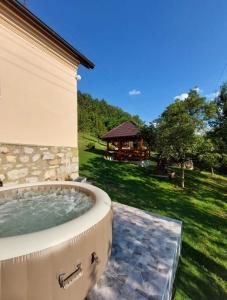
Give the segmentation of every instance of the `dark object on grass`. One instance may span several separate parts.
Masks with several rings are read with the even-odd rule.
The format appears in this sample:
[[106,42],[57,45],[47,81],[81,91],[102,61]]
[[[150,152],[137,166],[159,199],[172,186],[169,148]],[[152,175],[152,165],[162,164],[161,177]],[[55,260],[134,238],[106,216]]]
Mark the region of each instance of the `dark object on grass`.
[[171,172],[167,175],[169,175],[169,179],[174,179],[176,174],[174,173],[176,172]]
[[168,173],[167,169],[168,165],[168,162],[166,158],[162,157],[162,156],[160,153],[157,157],[157,174],[160,175],[167,175]]
[[87,148],[90,150],[95,150],[95,143],[90,142],[87,144]]
[[0,180],[0,187],[3,187],[3,182],[4,181]]

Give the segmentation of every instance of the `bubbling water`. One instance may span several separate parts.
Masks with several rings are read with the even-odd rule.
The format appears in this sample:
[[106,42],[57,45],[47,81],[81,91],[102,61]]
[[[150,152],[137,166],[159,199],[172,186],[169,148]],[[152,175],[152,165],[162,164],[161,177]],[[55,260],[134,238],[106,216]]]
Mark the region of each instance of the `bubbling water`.
[[2,199],[0,198],[0,237],[6,237],[30,233],[46,229],[65,223],[82,215],[92,207],[93,203],[93,199],[89,196],[72,188],[54,188],[44,191],[40,190],[34,191],[18,191],[15,196],[8,195]]

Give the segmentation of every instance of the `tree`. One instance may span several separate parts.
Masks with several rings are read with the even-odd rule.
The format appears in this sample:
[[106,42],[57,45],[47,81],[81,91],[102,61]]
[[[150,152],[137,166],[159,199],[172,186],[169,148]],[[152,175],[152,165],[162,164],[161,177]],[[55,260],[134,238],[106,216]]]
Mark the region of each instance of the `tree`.
[[207,125],[207,122],[210,112],[209,106],[212,104],[206,102],[205,98],[199,95],[196,89],[194,89],[189,91],[187,98],[183,101],[178,99],[173,103],[168,106],[157,121],[157,135],[156,144],[158,152],[168,161],[171,160],[181,165],[181,187],[184,188],[185,184],[185,163],[193,157],[194,144],[196,141],[196,137],[204,131]]
[[227,172],[227,117],[227,83],[224,83],[220,88],[220,90],[217,97],[216,98],[213,103],[216,105],[216,113],[215,118],[212,119],[210,123],[212,129],[209,133],[209,137],[212,141],[216,148],[221,158],[220,161],[220,165],[219,169],[223,172]]
[[156,139],[156,131],[154,123],[150,122],[149,125],[144,125],[140,130],[140,132],[144,140],[146,145],[148,148],[149,152],[155,149]]
[[117,107],[110,105],[104,100],[95,99],[88,94],[78,91],[78,127],[80,132],[85,132],[95,136],[100,137],[105,133],[125,121],[132,120],[136,122],[139,126],[143,126],[143,121],[137,116],[130,115],[130,114]]
[[195,155],[198,161],[199,165],[206,169],[210,170],[212,175],[214,175],[214,170],[220,167],[220,162],[222,157],[218,152],[218,150],[216,146],[211,139],[206,136],[198,136],[195,145]]
[[216,117],[211,124],[213,128],[213,133],[212,131],[213,138],[219,146],[219,149],[221,153],[223,153],[227,154],[227,83],[225,83],[220,87],[220,91],[218,95],[215,100],[216,108]]

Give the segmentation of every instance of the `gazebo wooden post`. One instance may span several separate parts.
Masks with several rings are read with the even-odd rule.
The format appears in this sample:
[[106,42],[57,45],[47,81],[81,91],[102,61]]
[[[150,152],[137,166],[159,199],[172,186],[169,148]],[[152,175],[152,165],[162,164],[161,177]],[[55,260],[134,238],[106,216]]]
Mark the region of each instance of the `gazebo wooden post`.
[[119,139],[119,150],[122,150],[122,141],[123,140]]
[[107,140],[106,149],[106,158],[109,159],[109,140]]
[[143,157],[143,139],[141,136],[139,146],[139,153],[140,161]]
[[122,141],[123,140],[119,139],[118,144],[118,159],[120,159],[121,161],[122,157]]
[[140,141],[140,149],[142,150],[144,145],[144,141],[142,137]]

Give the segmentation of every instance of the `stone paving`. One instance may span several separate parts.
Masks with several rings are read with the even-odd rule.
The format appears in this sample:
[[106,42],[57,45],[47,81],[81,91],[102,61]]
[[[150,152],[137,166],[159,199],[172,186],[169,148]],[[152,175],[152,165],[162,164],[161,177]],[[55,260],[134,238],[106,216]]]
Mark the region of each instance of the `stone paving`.
[[113,229],[113,235],[112,254],[105,272],[88,296],[88,300],[144,300],[148,299],[163,300],[171,300],[173,283],[180,253],[181,245],[182,222],[167,218],[134,208],[117,203],[113,203],[114,220]]

